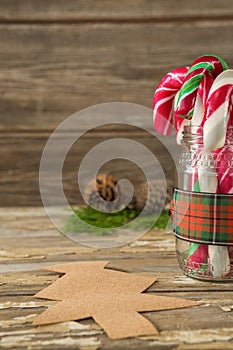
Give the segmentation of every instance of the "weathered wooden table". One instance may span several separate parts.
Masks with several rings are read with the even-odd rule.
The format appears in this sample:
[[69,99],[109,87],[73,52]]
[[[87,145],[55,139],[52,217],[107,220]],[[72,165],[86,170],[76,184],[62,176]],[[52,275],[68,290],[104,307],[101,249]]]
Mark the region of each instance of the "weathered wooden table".
[[[152,231],[137,241],[127,246],[105,250],[99,250],[80,246],[63,237],[52,225],[42,208],[1,208],[0,213],[0,257],[1,261],[0,300],[0,349],[79,349],[84,350],[107,349],[233,349],[233,284],[207,283],[193,280],[184,276],[178,266],[175,255],[174,240],[171,234],[167,234],[162,231]],[[160,332],[158,336],[142,337],[114,341],[109,339],[101,328],[90,319],[79,322],[67,322],[54,325],[35,327],[31,324],[36,315],[40,313],[55,302],[45,300],[35,299],[34,294],[57,279],[59,275],[40,269],[46,265],[51,265],[64,262],[87,260],[102,260],[110,260],[109,267],[129,272],[135,272],[158,276],[158,281],[148,290],[152,293],[201,301],[201,306],[191,308],[148,313],[144,313],[157,328]]]

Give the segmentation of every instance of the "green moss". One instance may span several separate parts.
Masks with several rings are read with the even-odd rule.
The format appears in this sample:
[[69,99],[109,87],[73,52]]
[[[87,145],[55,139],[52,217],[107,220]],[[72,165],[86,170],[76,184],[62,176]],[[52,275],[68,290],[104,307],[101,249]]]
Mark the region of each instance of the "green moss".
[[167,225],[169,218],[169,212],[168,210],[164,210],[159,217],[157,221],[154,226],[155,227],[163,229],[165,229]]
[[[67,218],[64,229],[65,233],[78,233],[83,232],[92,233],[96,235],[101,235],[106,234],[106,228],[108,228],[108,235],[112,232],[114,228],[122,226],[131,222],[129,228],[133,230],[137,230],[141,228],[151,227],[151,222],[153,222],[153,218],[152,215],[145,215],[139,218],[138,220],[132,221],[134,219],[141,213],[135,210],[129,209],[125,209],[115,213],[104,213],[89,207],[81,207],[74,210],[74,214]],[[157,221],[152,227],[165,228],[167,224],[169,216],[168,215],[168,211],[163,211]],[[75,216],[78,216],[82,221],[77,221]],[[85,223],[89,224],[90,226],[85,225]]]

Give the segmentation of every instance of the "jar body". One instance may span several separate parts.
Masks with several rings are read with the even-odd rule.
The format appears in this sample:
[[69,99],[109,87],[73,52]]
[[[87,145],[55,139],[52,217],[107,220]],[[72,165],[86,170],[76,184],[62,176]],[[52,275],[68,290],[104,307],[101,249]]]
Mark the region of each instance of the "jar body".
[[[198,127],[186,127],[184,131],[183,144],[183,151],[180,158],[179,165],[179,190],[187,191],[187,193],[193,193],[194,197],[200,194],[206,193],[207,198],[213,199],[216,194],[224,194],[224,200],[230,198],[232,204],[233,175],[233,152],[232,131],[228,137],[226,143],[223,148],[212,152],[203,150],[203,140],[202,136],[203,132],[202,128]],[[203,204],[200,208],[196,205],[197,218],[192,217],[192,220],[201,220],[203,226],[196,224],[200,231],[200,237],[204,237],[203,241],[196,239],[196,235],[189,232],[189,227],[182,238],[174,230],[176,237],[176,251],[180,267],[186,275],[197,279],[213,281],[233,281],[233,248],[232,241],[223,241],[219,244],[214,241],[210,243],[206,240],[205,225],[205,216],[216,215],[213,213],[205,213]],[[210,232],[213,228],[212,225],[207,226]],[[227,228],[232,238],[232,230]],[[231,211],[231,208],[226,207],[227,211]],[[222,219],[222,229],[225,223]],[[212,232],[206,234],[210,236]]]

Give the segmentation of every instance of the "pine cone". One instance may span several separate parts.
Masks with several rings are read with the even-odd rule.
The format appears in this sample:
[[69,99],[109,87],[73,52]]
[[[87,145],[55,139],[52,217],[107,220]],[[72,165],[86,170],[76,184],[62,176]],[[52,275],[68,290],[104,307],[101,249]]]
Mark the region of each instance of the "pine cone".
[[172,198],[172,189],[173,187],[171,183],[167,183],[167,190],[164,194],[164,182],[161,180],[153,180],[149,182],[150,184],[150,197],[147,202],[148,190],[148,182],[144,182],[138,186],[138,187],[135,191],[134,197],[132,201],[129,206],[131,208],[142,211],[144,208],[145,213],[149,214],[161,211],[161,207],[165,208],[169,205]]
[[[119,210],[122,202],[123,194],[119,186],[116,188],[118,181],[118,179],[111,175],[103,173],[97,175],[97,177],[91,180],[87,185],[84,192],[84,198],[87,203],[91,206],[99,210],[105,210],[106,208],[111,211],[114,210]],[[99,196],[106,202],[104,203],[101,202]],[[116,202],[112,202],[116,200]]]

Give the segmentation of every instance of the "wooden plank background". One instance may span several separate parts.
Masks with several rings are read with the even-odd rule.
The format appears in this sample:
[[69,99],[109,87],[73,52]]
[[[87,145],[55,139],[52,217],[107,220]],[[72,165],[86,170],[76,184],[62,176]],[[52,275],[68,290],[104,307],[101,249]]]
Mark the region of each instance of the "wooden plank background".
[[[188,65],[199,55],[210,53],[221,55],[233,67],[232,41],[233,33],[233,1],[199,0],[190,3],[184,0],[137,0],[133,1],[127,0],[114,1],[74,0],[11,0],[0,0],[0,112],[1,156],[0,171],[1,206],[19,205],[41,205],[38,183],[38,167],[42,151],[48,137],[55,127],[73,113],[91,105],[114,101],[131,102],[151,107],[153,94],[156,85],[166,72],[178,66]],[[95,139],[103,140],[114,137],[119,133],[115,128],[110,128],[104,137],[98,130],[85,138],[79,156],[80,161]],[[72,161],[65,174],[68,197],[73,201]],[[113,174],[117,170],[117,176],[131,177],[132,168],[123,164],[110,168]],[[146,138],[148,146],[153,140],[142,132],[141,136],[137,136],[139,141]],[[142,182],[142,176],[138,173],[135,184]],[[130,138],[135,139],[135,132],[132,128]],[[172,177],[172,167],[168,169]],[[74,201],[80,200],[79,194]]]

